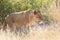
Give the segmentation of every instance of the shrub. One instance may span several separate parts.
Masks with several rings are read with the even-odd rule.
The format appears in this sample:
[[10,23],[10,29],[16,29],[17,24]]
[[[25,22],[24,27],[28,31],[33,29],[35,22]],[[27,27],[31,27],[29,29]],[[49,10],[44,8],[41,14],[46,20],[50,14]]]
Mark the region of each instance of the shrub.
[[18,12],[30,9],[36,9],[43,10],[43,13],[52,2],[52,0],[1,0],[0,3],[0,22],[4,23],[3,22],[4,20],[7,15],[14,12]]

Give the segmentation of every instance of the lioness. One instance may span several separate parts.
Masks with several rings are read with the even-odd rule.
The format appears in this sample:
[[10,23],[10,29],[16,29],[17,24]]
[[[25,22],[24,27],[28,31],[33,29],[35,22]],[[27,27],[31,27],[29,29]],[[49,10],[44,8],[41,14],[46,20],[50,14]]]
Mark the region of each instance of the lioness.
[[[38,10],[25,10],[27,11],[17,12],[13,13],[7,16],[4,21],[4,25],[3,30],[7,29],[6,28],[5,24],[6,25],[8,25],[8,27],[9,27],[11,31],[13,31],[15,26],[18,28],[23,26],[24,25],[26,27],[25,25],[28,25],[30,23],[30,24],[36,21],[42,21],[43,19],[40,11]],[[30,26],[28,26],[28,27],[29,27]]]

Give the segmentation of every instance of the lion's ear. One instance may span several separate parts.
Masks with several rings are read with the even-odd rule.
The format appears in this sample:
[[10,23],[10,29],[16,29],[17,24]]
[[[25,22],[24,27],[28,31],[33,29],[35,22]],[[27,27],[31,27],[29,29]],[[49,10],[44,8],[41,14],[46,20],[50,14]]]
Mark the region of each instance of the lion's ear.
[[34,14],[36,15],[37,14],[37,10],[34,10]]

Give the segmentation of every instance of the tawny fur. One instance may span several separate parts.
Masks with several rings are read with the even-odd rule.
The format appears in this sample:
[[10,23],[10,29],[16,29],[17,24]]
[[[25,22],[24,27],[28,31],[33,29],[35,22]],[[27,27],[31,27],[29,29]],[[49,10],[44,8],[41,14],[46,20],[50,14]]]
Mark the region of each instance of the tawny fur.
[[14,25],[18,27],[20,27],[24,25],[28,25],[30,23],[31,25],[32,22],[39,21],[43,20],[41,13],[39,10],[27,10],[29,11],[17,12],[13,13],[7,16],[4,21],[4,25],[3,29],[5,30],[6,29],[5,25],[8,25],[11,31],[14,29]]

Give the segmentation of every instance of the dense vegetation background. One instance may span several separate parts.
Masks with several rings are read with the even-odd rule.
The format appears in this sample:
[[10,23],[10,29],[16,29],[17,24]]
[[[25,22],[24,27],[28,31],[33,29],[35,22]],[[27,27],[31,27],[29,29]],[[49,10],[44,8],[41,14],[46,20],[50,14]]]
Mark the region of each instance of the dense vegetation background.
[[44,14],[44,17],[47,17],[48,15],[47,16],[48,12],[48,9],[53,2],[54,1],[56,2],[56,6],[58,6],[59,3],[60,5],[60,1],[58,0],[57,1],[55,0],[0,0],[0,22],[4,23],[3,22],[4,20],[7,15],[13,13],[14,12],[18,12],[30,9],[36,9],[40,10],[44,13],[46,13],[46,16]]

